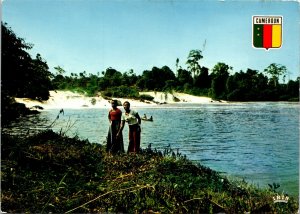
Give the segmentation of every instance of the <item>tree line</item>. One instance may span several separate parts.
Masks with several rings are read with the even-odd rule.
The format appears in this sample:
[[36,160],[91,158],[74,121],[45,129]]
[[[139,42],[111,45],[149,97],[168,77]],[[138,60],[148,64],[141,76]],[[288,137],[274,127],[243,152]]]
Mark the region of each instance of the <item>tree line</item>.
[[206,67],[200,65],[199,61],[202,57],[200,50],[191,50],[187,62],[186,60],[187,67],[183,68],[178,65],[179,59],[176,60],[176,72],[173,72],[167,65],[160,68],[154,67],[150,70],[146,70],[140,75],[135,74],[133,70],[122,72],[110,67],[97,75],[84,72],[77,74],[71,73],[70,77],[63,74],[67,73],[59,66],[55,68],[57,72],[53,77],[52,82],[54,89],[82,91],[93,97],[99,93],[103,96],[114,97],[127,97],[138,98],[139,91],[163,91],[168,92],[177,91],[199,96],[208,96],[214,99],[220,100],[237,101],[298,101],[299,82],[299,78],[285,82],[285,77],[287,73],[286,67],[280,64],[272,63],[262,72],[248,68],[246,71],[241,71],[230,74],[233,68],[225,63],[220,62],[215,65],[211,70]]
[[12,111],[10,107],[13,102],[13,97],[25,97],[40,100],[47,100],[49,97],[49,90],[74,90],[84,92],[90,96],[94,96],[100,93],[102,96],[113,97],[124,97],[139,98],[139,91],[164,91],[168,92],[175,91],[182,92],[195,95],[208,96],[214,99],[222,99],[230,101],[299,101],[299,78],[285,82],[287,71],[286,67],[280,64],[272,63],[263,71],[254,70],[249,68],[245,71],[234,72],[232,67],[222,62],[217,63],[214,67],[210,69],[200,64],[203,57],[201,50],[191,50],[183,66],[180,65],[179,58],[174,62],[176,66],[176,70],[172,71],[167,65],[160,68],[154,67],[150,70],[143,71],[141,75],[137,75],[133,70],[125,71],[119,71],[111,67],[103,71],[96,74],[89,74],[85,71],[78,74],[74,73],[67,75],[65,70],[59,66],[55,67],[56,74],[51,73],[45,59],[38,53],[34,58],[27,52],[33,47],[33,44],[26,43],[24,39],[18,37],[6,23],[1,23],[2,59],[2,81],[1,90],[2,116],[5,111]]

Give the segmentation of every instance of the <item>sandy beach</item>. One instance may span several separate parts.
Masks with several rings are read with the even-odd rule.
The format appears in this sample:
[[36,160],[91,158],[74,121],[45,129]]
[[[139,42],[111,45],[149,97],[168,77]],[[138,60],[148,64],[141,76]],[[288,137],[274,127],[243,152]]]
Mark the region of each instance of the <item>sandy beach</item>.
[[[44,109],[50,109],[73,108],[109,108],[110,106],[109,100],[105,99],[100,96],[92,97],[88,97],[82,94],[76,93],[69,91],[50,91],[50,95],[49,100],[41,102],[26,98],[15,98],[16,102],[23,103],[29,108],[33,108],[36,106],[42,107]],[[156,106],[161,104],[184,103],[211,103],[212,99],[208,97],[200,97],[187,94],[174,92],[175,93],[155,92],[140,92],[140,94],[145,94],[154,97],[153,102],[146,101],[144,102],[138,100],[119,98],[115,98],[122,103],[126,100],[130,102],[132,107],[147,107]]]

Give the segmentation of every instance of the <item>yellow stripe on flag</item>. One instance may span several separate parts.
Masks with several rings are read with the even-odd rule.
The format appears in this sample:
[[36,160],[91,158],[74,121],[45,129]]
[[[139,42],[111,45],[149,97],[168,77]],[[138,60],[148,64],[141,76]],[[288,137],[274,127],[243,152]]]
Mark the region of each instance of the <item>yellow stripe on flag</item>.
[[273,25],[272,28],[272,46],[273,48],[277,48],[281,47],[282,40],[281,36],[282,38],[282,30],[281,25]]

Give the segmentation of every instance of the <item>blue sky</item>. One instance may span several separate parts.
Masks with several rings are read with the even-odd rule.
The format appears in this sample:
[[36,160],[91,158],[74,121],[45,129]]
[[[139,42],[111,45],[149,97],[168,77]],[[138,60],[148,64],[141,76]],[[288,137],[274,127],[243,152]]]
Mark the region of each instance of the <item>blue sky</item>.
[[[149,70],[154,66],[161,67],[167,64],[174,72],[176,59],[179,58],[181,67],[187,68],[185,64],[189,51],[193,49],[202,49],[204,58],[199,63],[211,69],[216,63],[223,62],[233,67],[235,72],[249,68],[261,71],[272,63],[278,63],[287,67],[290,79],[295,79],[299,74],[300,59],[299,24],[299,3],[290,1],[279,2],[271,1],[225,1],[167,0],[163,1],[145,0],[3,0],[2,5],[2,21],[7,23],[19,37],[24,38],[26,42],[34,44],[34,48],[30,52],[33,57],[39,52],[47,62],[52,72],[54,66],[60,66],[69,73],[78,73],[83,71],[96,74],[103,71],[108,67],[112,67],[122,72],[132,69],[139,75],[145,70]],[[252,15],[283,15],[283,48],[266,50],[252,48]]]

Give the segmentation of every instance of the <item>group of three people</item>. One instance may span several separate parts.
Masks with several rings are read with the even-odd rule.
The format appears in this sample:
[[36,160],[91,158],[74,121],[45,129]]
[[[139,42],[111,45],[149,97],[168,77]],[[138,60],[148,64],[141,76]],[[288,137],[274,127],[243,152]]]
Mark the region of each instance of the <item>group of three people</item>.
[[129,138],[128,153],[139,153],[140,147],[141,119],[139,115],[136,111],[130,109],[130,103],[126,100],[123,105],[125,112],[123,113],[118,107],[117,109],[118,104],[117,100],[112,100],[111,103],[112,108],[109,112],[108,117],[110,123],[108,136],[107,139],[107,151],[114,154],[119,153],[124,153],[124,148],[122,132],[126,121],[129,126]]

